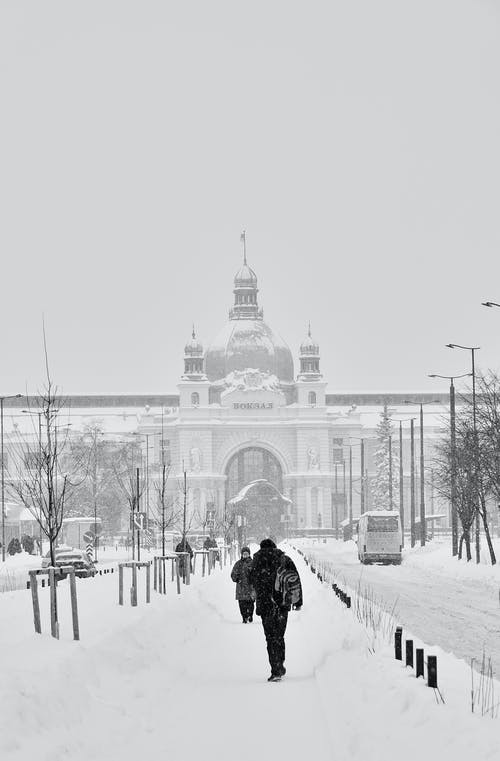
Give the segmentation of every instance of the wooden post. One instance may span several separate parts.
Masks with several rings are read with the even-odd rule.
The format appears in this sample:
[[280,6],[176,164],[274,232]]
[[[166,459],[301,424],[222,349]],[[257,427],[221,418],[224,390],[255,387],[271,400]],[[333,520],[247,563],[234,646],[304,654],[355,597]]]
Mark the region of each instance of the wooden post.
[[38,593],[38,589],[37,576],[35,571],[29,571],[30,579],[30,583],[32,595],[34,622],[35,632],[41,634],[41,624],[39,602]]
[[424,648],[416,648],[416,677],[424,676]]
[[77,602],[76,583],[76,579],[74,570],[70,572],[70,590],[71,602],[72,614],[73,632],[73,636],[74,640],[79,640],[79,628],[78,615]]
[[[154,591],[158,591],[158,560],[156,556],[154,558],[154,577],[153,581]],[[160,577],[161,579],[161,575],[160,573]]]
[[163,594],[166,594],[166,560],[164,557],[162,560],[162,580],[163,578],[162,585],[162,590]]
[[186,579],[185,581],[186,585],[190,585],[191,565],[191,559],[189,553],[186,553],[185,558],[185,567]]
[[427,685],[430,687],[437,688],[437,656],[428,656],[427,661]]
[[203,553],[202,560],[202,577],[206,576],[205,575],[206,556],[205,554],[204,554]]
[[150,574],[151,566],[149,562],[146,568],[146,603],[150,603]]
[[177,558],[178,557],[172,558],[171,569],[171,579],[174,583],[175,575],[174,565],[177,565]]
[[57,590],[55,576],[55,569],[50,567],[49,572],[50,596],[51,626],[51,633],[54,638],[59,638],[59,629],[57,617]]
[[177,588],[177,593],[180,594],[180,582],[179,561],[179,557],[178,555],[175,559],[176,574]]
[[413,666],[413,640],[406,640],[406,666],[414,667]]
[[395,634],[395,659],[402,661],[402,627],[397,627]]
[[131,606],[137,606],[137,567],[134,563],[132,566],[132,576],[131,599]]
[[123,606],[123,567],[120,563],[118,568],[119,574],[119,605]]

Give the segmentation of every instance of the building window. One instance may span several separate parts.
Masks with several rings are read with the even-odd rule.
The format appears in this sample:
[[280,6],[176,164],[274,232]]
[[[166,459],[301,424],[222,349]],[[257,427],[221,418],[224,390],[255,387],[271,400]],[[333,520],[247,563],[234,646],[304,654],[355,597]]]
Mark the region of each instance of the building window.
[[343,461],[343,450],[340,448],[334,448],[332,451],[333,461],[334,465],[336,463],[342,463]]
[[314,406],[316,405],[316,394],[314,391],[310,391],[308,397],[308,401],[309,405]]
[[165,464],[170,467],[171,461],[170,440],[166,439],[160,439],[159,446],[159,460],[161,465]]
[[[8,469],[8,455],[5,451],[3,455],[3,469],[6,470]],[[2,466],[2,457],[0,454],[0,469]]]
[[333,440],[332,442],[334,447],[342,447],[343,445],[343,439],[341,438],[333,438]]
[[199,406],[199,401],[200,401],[198,392],[193,392],[191,395],[191,405],[194,406]]

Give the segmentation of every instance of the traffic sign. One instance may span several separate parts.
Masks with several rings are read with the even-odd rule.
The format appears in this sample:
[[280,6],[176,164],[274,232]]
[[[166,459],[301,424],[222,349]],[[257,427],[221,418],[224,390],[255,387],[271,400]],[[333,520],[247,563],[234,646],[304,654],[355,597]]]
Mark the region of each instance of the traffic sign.
[[142,512],[136,512],[138,513],[134,513],[134,519],[133,517],[134,523],[136,528],[140,530],[144,530],[146,525],[146,513]]
[[93,544],[94,540],[94,533],[90,530],[89,530],[84,533],[83,537],[84,541],[88,544]]

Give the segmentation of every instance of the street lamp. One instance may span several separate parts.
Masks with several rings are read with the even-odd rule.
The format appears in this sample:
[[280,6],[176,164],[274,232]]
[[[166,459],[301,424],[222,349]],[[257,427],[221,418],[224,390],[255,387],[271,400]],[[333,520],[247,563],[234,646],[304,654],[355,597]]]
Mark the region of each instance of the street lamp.
[[[474,465],[475,479],[477,479],[478,474],[477,443],[476,398],[475,375],[475,352],[481,348],[478,346],[472,347],[451,343],[445,346],[452,349],[457,348],[471,352],[471,365],[472,387],[473,421],[474,449]],[[475,539],[476,563],[480,563],[480,522],[479,511],[476,504]],[[494,302],[484,302],[488,304],[494,305]],[[477,483],[474,485],[477,487]]]
[[458,520],[456,498],[456,431],[455,408],[455,390],[453,380],[465,377],[470,377],[472,373],[467,373],[456,376],[448,376],[436,374],[429,374],[428,377],[446,379],[450,380],[450,388],[449,392],[450,406],[450,433],[451,455],[451,482],[450,495],[451,507],[452,529],[452,556],[458,555]]
[[406,400],[404,404],[420,406],[420,540],[421,546],[425,546],[426,542],[426,529],[425,506],[425,495],[424,491],[425,487],[424,470],[424,435],[423,412],[423,408],[424,404],[435,404],[439,403],[439,400],[432,400],[425,402],[415,402]]
[[4,437],[3,414],[4,402],[6,399],[21,398],[23,394],[15,394],[17,395],[1,396],[0,399],[0,423],[1,433],[0,431],[1,445],[0,453],[1,461],[1,501],[2,523],[2,562],[5,562],[6,557],[5,554],[5,498],[4,491],[5,493],[4,470]]
[[43,541],[42,528],[42,522],[43,518],[42,507],[42,428],[41,419],[44,411],[38,411],[27,409],[23,409],[22,414],[37,415],[38,417],[38,453],[39,459],[38,466],[39,488],[39,498],[40,502],[38,511],[39,519],[40,547],[40,555],[43,555],[42,546]]

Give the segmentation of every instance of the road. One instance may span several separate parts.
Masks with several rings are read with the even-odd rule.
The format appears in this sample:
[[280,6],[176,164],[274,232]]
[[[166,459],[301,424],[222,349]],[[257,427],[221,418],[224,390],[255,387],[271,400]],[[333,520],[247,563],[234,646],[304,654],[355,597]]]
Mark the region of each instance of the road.
[[349,549],[337,552],[320,544],[309,546],[302,544],[303,552],[332,562],[339,577],[344,579],[347,586],[356,589],[360,581],[372,589],[377,597],[382,598],[389,608],[396,602],[396,617],[399,623],[428,645],[435,645],[469,662],[473,658],[480,661],[484,649],[487,659],[491,658],[494,674],[500,676],[500,604],[499,589],[479,578],[452,577],[431,566],[403,562],[402,566],[361,565],[357,558],[355,546],[351,543]]

